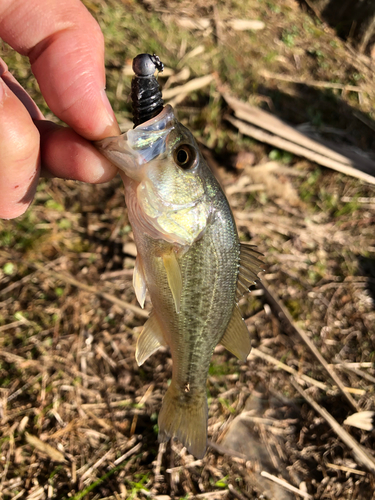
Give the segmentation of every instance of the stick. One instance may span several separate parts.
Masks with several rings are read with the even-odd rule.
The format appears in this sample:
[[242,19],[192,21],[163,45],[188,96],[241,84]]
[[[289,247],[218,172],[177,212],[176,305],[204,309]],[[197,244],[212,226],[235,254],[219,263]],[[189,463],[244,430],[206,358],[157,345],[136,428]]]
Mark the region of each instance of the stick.
[[305,392],[295,380],[290,380],[296,389],[313,408],[325,419],[332,429],[353,452],[357,460],[375,475],[375,459],[342,427],[326,409],[322,407]]
[[286,481],[279,478],[265,471],[261,471],[260,475],[278,484],[286,489],[295,493],[309,500],[313,500],[313,497],[309,494],[293,486]]
[[[149,313],[143,310],[139,307],[127,302],[120,299],[106,292],[99,290],[96,288],[80,282],[69,275],[64,273],[54,272],[56,271],[49,270],[49,274],[57,279],[63,281],[83,290],[101,297],[119,306],[123,309],[132,311],[136,316],[143,318],[149,318]],[[33,266],[42,271],[44,270],[43,266],[34,262],[32,265]]]
[[344,156],[321,144],[303,134],[277,117],[259,108],[246,103],[227,94],[222,95],[234,112],[236,117],[274,134],[279,138],[283,139],[326,157],[348,165],[351,164],[350,160]]
[[303,374],[300,374],[294,369],[273,357],[263,352],[256,348],[252,348],[249,356],[256,356],[261,358],[273,364],[277,367],[280,368],[296,377],[297,379],[299,378],[310,384],[320,388],[326,392],[329,388],[327,385],[308,376]]
[[233,486],[234,485],[228,484],[228,488],[229,490],[232,494],[234,496],[239,500],[247,500],[246,497],[236,490]]
[[275,135],[269,133],[256,127],[249,125],[240,120],[235,119],[229,116],[225,116],[226,120],[233,124],[242,133],[258,140],[272,145],[278,148],[306,158],[319,164],[345,174],[365,181],[371,184],[375,184],[375,167],[374,170],[374,175],[367,173],[362,165],[356,164],[356,168],[340,162],[299,145]]
[[330,468],[338,470],[342,470],[342,471],[356,474],[364,476],[366,475],[366,472],[348,467],[331,463],[326,463],[326,466]]
[[[291,374],[297,379],[301,379],[308,383],[317,387],[325,391],[329,390],[331,388],[322,382],[312,378],[302,373],[301,374],[296,370],[287,365],[273,357],[256,348],[252,348],[250,355],[257,356],[273,364],[278,368],[280,368],[287,372]],[[345,392],[353,393],[363,395],[367,394],[365,390],[348,387],[344,387]],[[334,386],[332,389],[338,388]]]
[[198,90],[208,85],[214,79],[214,75],[208,75],[191,80],[185,84],[172,88],[168,89],[163,92],[163,100],[167,100],[180,94],[187,94],[196,90]]
[[293,77],[289,75],[285,75],[272,73],[266,70],[262,70],[259,74],[264,77],[267,78],[299,84],[321,88],[329,88],[347,91],[360,92],[364,91],[360,87],[356,86],[338,83],[323,81],[305,80]]
[[142,444],[140,441],[139,443],[129,450],[124,454],[120,457],[114,461],[114,465],[117,466],[132,455],[139,451],[141,449],[142,445]]
[[292,328],[302,339],[325,369],[329,375],[334,381],[353,408],[359,412],[359,408],[356,402],[346,390],[344,384],[334,370],[328,364],[315,345],[308,336],[305,331],[297,326],[289,312],[277,297],[267,282],[265,278],[262,278],[262,282],[258,285],[263,288],[272,305],[276,308],[278,315],[282,315],[287,322],[290,328]]

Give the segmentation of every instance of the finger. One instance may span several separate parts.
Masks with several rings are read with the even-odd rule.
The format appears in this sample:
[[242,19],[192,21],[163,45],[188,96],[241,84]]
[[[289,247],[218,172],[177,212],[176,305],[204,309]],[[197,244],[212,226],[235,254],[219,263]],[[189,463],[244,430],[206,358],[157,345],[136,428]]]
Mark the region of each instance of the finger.
[[45,120],[39,109],[31,98],[12,75],[8,72],[6,64],[0,59],[0,75],[10,89],[22,103],[28,111],[40,133],[42,166],[42,175],[49,177],[53,176],[78,180],[91,183],[106,182],[113,178],[118,170],[96,150],[89,141],[84,139],[71,129],[59,126]]
[[24,213],[30,204],[34,196],[39,175],[39,134],[26,108],[7,86],[1,77],[0,78],[0,181],[0,218],[11,219]]
[[106,182],[113,178],[117,172],[117,168],[115,167],[98,152],[94,146],[71,129],[67,127],[63,127],[46,120],[39,121],[34,121],[41,135],[42,176],[45,170],[46,171],[56,177],[71,179],[92,183],[97,183]]
[[6,63],[0,57],[0,76],[6,84],[9,89],[15,94],[25,107],[33,119],[43,119],[43,115],[35,103],[26,91],[13,76],[8,70]]
[[119,133],[119,129],[105,92],[104,45],[103,36],[97,23],[79,0],[66,0],[59,2],[51,0],[1,0],[0,5],[0,36],[16,50],[30,58],[32,69],[38,81],[42,93],[52,111],[81,135],[88,139],[92,140]]

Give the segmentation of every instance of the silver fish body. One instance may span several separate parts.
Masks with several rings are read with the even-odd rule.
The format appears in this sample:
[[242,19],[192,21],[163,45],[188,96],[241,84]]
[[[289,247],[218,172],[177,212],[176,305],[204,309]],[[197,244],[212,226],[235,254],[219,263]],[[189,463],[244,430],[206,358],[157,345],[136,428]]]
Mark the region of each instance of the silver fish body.
[[202,457],[206,449],[207,433],[207,414],[206,381],[213,350],[219,342],[244,361],[251,350],[248,331],[237,306],[237,300],[256,280],[260,262],[252,248],[240,244],[233,216],[222,189],[206,164],[191,133],[177,121],[171,106],[166,106],[158,116],[118,137],[105,139],[97,145],[102,153],[120,168],[125,187],[125,197],[138,253],[133,280],[137,297],[142,306],[147,288],[154,308],[137,342],[136,359],[140,365],[162,345],[170,347],[173,363],[172,381],[165,396],[159,418],[159,440],[164,442],[175,435],[194,456]]

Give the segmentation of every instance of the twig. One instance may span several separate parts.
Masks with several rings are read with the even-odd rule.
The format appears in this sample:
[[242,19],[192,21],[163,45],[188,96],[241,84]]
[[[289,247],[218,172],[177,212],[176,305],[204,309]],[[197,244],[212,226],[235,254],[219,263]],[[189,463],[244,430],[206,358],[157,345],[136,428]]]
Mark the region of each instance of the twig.
[[214,16],[213,16],[215,24],[216,37],[218,42],[218,45],[223,42],[224,38],[223,35],[223,31],[222,26],[223,28],[223,23],[221,19],[220,18],[219,12],[216,4],[214,4],[213,7],[213,12]]
[[367,468],[371,472],[375,475],[375,459],[342,427],[326,409],[322,407],[305,392],[298,383],[297,381],[291,380],[292,384],[296,389],[315,410],[325,419],[332,429],[352,451],[357,460]]
[[166,470],[167,473],[180,472],[187,468],[189,468],[197,466],[201,466],[203,462],[199,459],[186,464],[182,466],[177,466],[173,468],[170,468]]
[[38,437],[25,432],[25,437],[28,444],[35,448],[43,453],[47,454],[53,461],[62,463],[66,462],[66,460],[63,453],[58,450],[52,446],[45,442],[40,440]]
[[343,472],[347,472],[356,474],[364,476],[366,475],[366,472],[348,467],[331,463],[326,463],[325,465],[330,468],[345,471]]
[[370,183],[371,184],[375,184],[375,176],[372,175],[363,171],[363,165],[356,164],[356,168],[353,167],[327,157],[323,155],[275,135],[269,133],[256,127],[249,125],[242,121],[231,117],[227,115],[225,119],[234,125],[242,133],[262,142],[265,142],[278,148],[306,158],[321,165],[335,170],[350,176],[355,177]]
[[353,201],[357,202],[358,203],[371,204],[375,204],[375,197],[357,197],[359,198],[348,196],[343,196],[342,198],[341,196],[341,201],[345,203],[349,203]]
[[275,135],[275,138],[281,138],[297,146],[307,149],[320,155],[346,165],[351,165],[351,161],[346,157],[308,137],[276,116],[262,109],[244,102],[225,93],[223,96],[225,100],[234,111],[236,117],[248,123],[250,123]]
[[303,374],[298,373],[296,370],[290,367],[282,362],[271,356],[263,352],[256,348],[252,348],[249,356],[256,356],[261,358],[273,364],[277,367],[282,369],[287,372],[293,375],[298,379],[299,378],[310,384],[320,388],[325,391],[327,391],[329,386],[308,376]]
[[[0,291],[0,296],[4,295],[9,292],[10,292],[19,286],[31,280],[40,270],[39,268],[38,270],[30,273],[19,280],[13,283],[12,283],[5,288],[1,290]],[[52,261],[47,263],[42,266],[42,270],[46,270],[58,264],[63,260],[64,256],[62,256]]]
[[295,493],[309,500],[313,500],[313,497],[309,494],[293,486],[289,483],[288,482],[277,477],[265,471],[261,471],[260,475],[278,484],[286,489]]
[[[301,374],[296,370],[290,367],[284,363],[256,348],[252,348],[250,355],[257,356],[271,363],[296,377],[297,379],[301,379],[310,384],[320,388],[325,391],[329,390],[331,388],[323,383],[304,374]],[[365,390],[348,387],[344,387],[345,392],[353,393],[363,395],[367,392]],[[332,389],[338,388],[335,385]]]
[[10,323],[0,326],[0,332],[6,331],[8,329],[15,328],[18,326],[27,324],[27,323],[24,318],[21,320],[15,321],[11,323]]
[[264,22],[260,20],[242,19],[232,19],[227,21],[227,23],[231,29],[238,31],[252,30],[253,31],[263,30],[266,26]]
[[153,463],[154,465],[154,473],[155,483],[153,489],[155,489],[155,486],[164,480],[164,476],[160,474],[161,470],[162,460],[164,454],[166,450],[166,444],[167,443],[163,442],[159,444],[159,448],[157,458],[155,462]]
[[375,377],[357,368],[352,367],[347,365],[348,364],[343,363],[340,367],[341,369],[352,372],[358,376],[365,379],[374,384],[375,382]]
[[262,282],[258,285],[263,288],[272,305],[276,308],[278,315],[282,315],[287,322],[289,327],[297,333],[309,348],[314,355],[337,385],[340,390],[351,405],[356,411],[360,411],[356,402],[348,392],[347,392],[343,383],[336,373],[323,357],[318,349],[308,336],[304,330],[297,326],[289,312],[277,297],[277,296],[267,282],[265,278],[262,278]]
[[353,111],[353,114],[357,119],[363,123],[373,131],[375,131],[375,128],[371,120],[368,119],[359,112],[357,111]]
[[310,86],[321,88],[329,88],[347,91],[360,92],[364,91],[360,87],[351,85],[344,84],[325,81],[303,80],[305,79],[296,78],[289,75],[276,74],[263,69],[259,74],[266,78],[278,80],[283,81]]
[[88,469],[83,473],[80,479],[81,482],[88,478],[94,470],[96,470],[103,462],[107,460],[110,455],[114,453],[114,450],[111,448],[101,457]]
[[336,367],[340,368],[344,366],[348,368],[370,368],[375,369],[375,363],[371,362],[345,362],[341,363],[340,362],[333,364],[329,364],[329,367]]
[[[107,409],[107,403],[85,403],[80,406],[84,409],[99,410],[103,410]],[[123,400],[115,401],[111,401],[109,404],[111,408],[124,407],[128,406],[134,402],[132,399],[125,399]]]
[[166,100],[170,99],[180,94],[187,94],[196,90],[198,90],[208,85],[214,79],[214,75],[207,75],[191,80],[185,84],[172,88],[166,90],[163,94],[163,99]]
[[7,402],[9,402],[14,399],[23,392],[31,386],[41,378],[42,376],[39,372],[38,374],[21,387],[11,394],[6,398]]
[[204,499],[213,497],[218,496],[222,496],[227,494],[227,490],[225,489],[221,490],[218,490],[210,492],[207,492],[195,495],[189,495],[188,498],[199,498]]
[[136,453],[140,450],[142,446],[142,442],[139,442],[139,443],[129,450],[124,454],[113,462],[116,467],[118,465],[128,458]]
[[239,499],[240,500],[247,500],[246,497],[236,490],[233,486],[234,485],[228,484],[228,488],[232,495]]
[[222,90],[223,98],[233,110],[237,119],[230,116],[224,117],[237,128],[241,133],[301,156],[305,157],[322,165],[361,179],[375,185],[375,162],[366,157],[346,148],[344,154],[339,153],[335,150],[337,145],[324,141],[314,140],[275,116],[259,108],[235,98]]
[[[136,316],[143,318],[149,318],[149,313],[143,310],[139,307],[132,304],[124,301],[106,292],[100,290],[94,287],[78,281],[68,274],[56,272],[49,269],[49,274],[57,279],[63,281],[83,290],[101,297],[117,305],[123,309],[132,311]],[[36,267],[43,272],[44,268],[42,265],[33,262],[32,266]]]

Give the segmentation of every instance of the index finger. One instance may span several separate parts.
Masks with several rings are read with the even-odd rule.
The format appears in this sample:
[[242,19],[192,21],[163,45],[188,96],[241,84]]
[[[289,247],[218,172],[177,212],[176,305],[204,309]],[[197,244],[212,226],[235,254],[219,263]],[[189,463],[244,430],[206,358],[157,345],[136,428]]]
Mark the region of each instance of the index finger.
[[118,134],[119,129],[105,92],[104,43],[103,36],[98,24],[79,0],[66,0],[58,2],[54,0],[0,0],[0,37],[8,43],[18,52],[29,57],[33,72],[36,77],[43,95],[50,108],[57,116],[85,138],[92,140]]

